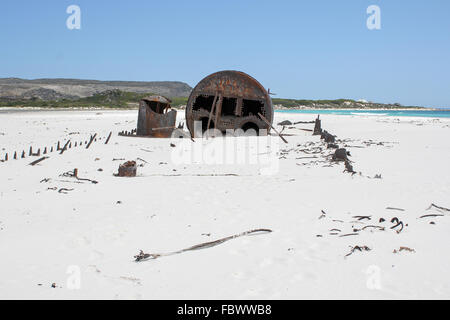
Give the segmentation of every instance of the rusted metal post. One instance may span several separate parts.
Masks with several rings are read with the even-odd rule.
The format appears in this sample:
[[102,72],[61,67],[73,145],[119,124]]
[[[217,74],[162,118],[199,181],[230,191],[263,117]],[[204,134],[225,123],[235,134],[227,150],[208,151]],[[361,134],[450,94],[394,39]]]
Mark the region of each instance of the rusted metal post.
[[222,108],[223,98],[222,94],[220,94],[218,100],[216,109],[215,114],[215,126],[219,126],[218,125],[220,119],[221,113]]
[[321,120],[319,119],[319,115],[318,115],[315,121],[314,132],[313,130],[313,135],[321,135],[322,133],[321,124]]
[[268,121],[262,114],[258,113],[259,117],[268,125],[274,130],[285,143],[288,143],[288,141],[283,137],[282,136]]
[[111,131],[108,136],[106,142],[105,140],[105,144],[109,144],[108,143],[111,137],[112,133],[112,131]]
[[91,138],[89,142],[86,147],[87,150],[89,148],[91,144],[94,140],[97,135],[97,133],[95,133],[93,137],[92,135]]
[[70,142],[70,140],[68,140],[62,149],[61,148],[60,154],[62,154],[66,151],[68,146]]
[[216,94],[213,101],[211,109],[208,120],[207,129],[208,131],[210,127],[210,121],[211,123],[212,116],[214,113],[215,108],[217,99],[218,97],[217,92]]
[[41,158],[30,163],[29,165],[33,166],[42,161],[49,158],[50,157],[45,156]]

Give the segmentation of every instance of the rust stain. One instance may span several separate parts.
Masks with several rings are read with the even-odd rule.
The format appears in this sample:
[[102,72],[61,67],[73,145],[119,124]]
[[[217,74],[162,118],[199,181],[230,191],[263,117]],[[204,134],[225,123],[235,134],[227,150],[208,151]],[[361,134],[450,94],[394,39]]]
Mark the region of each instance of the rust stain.
[[168,98],[163,96],[151,96],[145,98],[140,101],[137,128],[137,136],[145,136],[161,138],[166,138],[170,137],[175,126],[177,110],[172,110],[170,105],[172,101]]

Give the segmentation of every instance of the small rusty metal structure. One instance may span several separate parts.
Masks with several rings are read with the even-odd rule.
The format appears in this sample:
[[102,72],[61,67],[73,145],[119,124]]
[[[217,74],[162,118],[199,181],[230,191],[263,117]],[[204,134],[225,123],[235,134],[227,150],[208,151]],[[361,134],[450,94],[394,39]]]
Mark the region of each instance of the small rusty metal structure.
[[[244,132],[250,129],[254,129],[257,133],[260,129],[266,129],[269,133],[273,119],[273,112],[272,102],[269,93],[257,80],[245,73],[238,71],[221,71],[209,75],[198,83],[191,93],[186,108],[186,124],[192,136],[194,136],[194,122],[197,121],[201,122],[202,133],[209,129],[214,128],[224,132],[228,129],[242,129]],[[258,114],[261,114],[267,121],[266,123]]]
[[143,136],[156,137],[163,138],[170,137],[172,132],[175,127],[176,117],[177,112],[171,108],[171,101],[168,97],[154,95],[156,96],[150,96],[145,98],[140,101],[137,125],[136,136]]
[[137,168],[136,161],[127,161],[119,166],[118,172],[117,176],[124,177],[134,177],[136,176]]

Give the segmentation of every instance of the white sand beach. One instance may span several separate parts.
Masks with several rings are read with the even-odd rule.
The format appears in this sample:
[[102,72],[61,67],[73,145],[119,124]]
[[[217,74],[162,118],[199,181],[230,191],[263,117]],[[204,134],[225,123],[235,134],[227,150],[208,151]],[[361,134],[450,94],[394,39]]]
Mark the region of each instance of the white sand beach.
[[[277,148],[275,169],[265,174],[256,164],[209,164],[195,159],[189,163],[174,163],[174,152],[182,153],[183,148],[213,143],[214,139],[176,140],[117,136],[119,131],[136,129],[137,111],[96,110],[92,111],[52,111],[0,113],[0,160],[8,153],[8,161],[0,162],[0,299],[450,299],[450,256],[447,251],[450,238],[450,211],[437,207],[450,208],[450,119],[367,116],[321,115],[322,128],[337,136],[339,146],[349,150],[355,174],[344,172],[344,163],[332,163],[328,156],[335,152],[311,132],[299,129],[313,129],[313,124],[298,124],[284,130],[287,145],[276,136],[271,136],[272,148]],[[213,247],[137,262],[132,258],[142,250],[147,253],[166,253],[257,228],[267,228],[274,232],[236,238]],[[48,158],[32,167],[29,163],[39,158],[28,156],[29,146],[34,150],[55,147],[58,139],[62,146],[68,139],[84,145],[70,148],[62,154],[53,151]],[[136,160],[138,165],[136,178],[114,177],[120,164],[128,160]],[[311,121],[315,115],[275,113],[275,124],[283,120]],[[78,168],[78,176],[99,182],[95,183],[60,175]],[[98,138],[87,150],[84,143],[94,132]],[[177,122],[184,122],[184,111],[179,111]],[[112,136],[108,144],[103,143],[111,130]],[[25,149],[26,159],[19,158]],[[19,160],[12,159],[16,150]],[[246,138],[226,138],[234,141]],[[266,141],[267,137],[252,138]]]

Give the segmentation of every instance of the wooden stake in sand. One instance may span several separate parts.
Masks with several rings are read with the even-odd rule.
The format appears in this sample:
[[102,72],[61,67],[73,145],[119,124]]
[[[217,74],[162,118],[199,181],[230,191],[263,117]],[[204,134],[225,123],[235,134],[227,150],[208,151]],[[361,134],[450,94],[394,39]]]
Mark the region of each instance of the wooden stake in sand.
[[258,112],[258,116],[268,125],[276,132],[283,141],[287,144],[288,142],[272,125],[262,114]]

